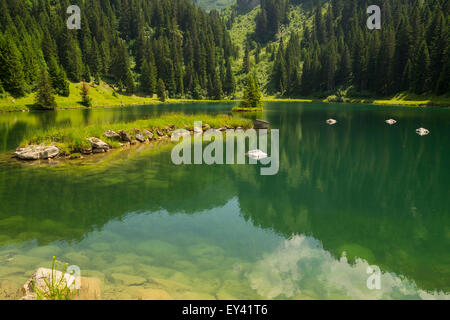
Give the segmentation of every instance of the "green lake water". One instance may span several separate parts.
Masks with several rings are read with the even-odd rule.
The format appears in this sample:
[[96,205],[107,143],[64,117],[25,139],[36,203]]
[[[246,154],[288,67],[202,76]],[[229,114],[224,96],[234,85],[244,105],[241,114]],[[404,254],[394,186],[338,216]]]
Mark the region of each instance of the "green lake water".
[[[171,144],[160,148],[145,146],[84,162],[21,163],[12,159],[11,153],[26,134],[38,127],[87,125],[144,119],[168,112],[203,113],[225,113],[231,109],[231,104],[189,104],[49,112],[0,114],[0,299],[13,298],[15,292],[39,266],[49,266],[53,255],[59,260],[80,266],[82,276],[95,277],[101,281],[102,299],[125,299],[154,298],[155,288],[175,299],[407,299],[450,298],[450,149],[450,109],[425,109],[313,103],[266,103],[264,113],[257,116],[271,122],[271,128],[280,130],[280,170],[276,176],[260,176],[260,165],[195,165],[177,166],[171,163]],[[367,289],[367,267],[376,265],[381,269],[381,290]],[[429,129],[431,135],[420,137],[414,130],[421,127]],[[324,123],[329,117],[339,120],[334,127]],[[389,126],[383,121],[390,118],[398,120],[397,125]]]

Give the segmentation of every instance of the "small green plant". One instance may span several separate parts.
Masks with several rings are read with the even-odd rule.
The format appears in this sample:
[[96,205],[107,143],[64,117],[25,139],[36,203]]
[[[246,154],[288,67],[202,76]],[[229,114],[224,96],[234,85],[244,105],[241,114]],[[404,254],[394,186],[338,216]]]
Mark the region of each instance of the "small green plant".
[[55,256],[53,256],[51,271],[50,277],[44,279],[45,287],[41,288],[32,281],[31,286],[36,295],[37,300],[71,300],[77,292],[71,290],[67,285],[66,276],[65,278],[68,264],[64,264],[64,266],[60,277],[57,276],[58,271],[57,269],[59,261],[56,260]]

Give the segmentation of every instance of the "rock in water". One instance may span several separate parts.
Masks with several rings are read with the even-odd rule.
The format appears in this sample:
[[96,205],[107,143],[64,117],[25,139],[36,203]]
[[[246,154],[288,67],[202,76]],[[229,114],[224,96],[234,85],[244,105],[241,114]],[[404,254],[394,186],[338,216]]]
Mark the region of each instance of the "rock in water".
[[268,155],[262,151],[260,150],[250,150],[246,155],[253,159],[258,160],[262,159],[267,158]]
[[131,136],[127,131],[123,130],[122,130],[118,132],[120,136],[120,140],[124,142],[131,142],[132,140]]
[[142,143],[146,141],[146,137],[137,129],[133,129],[135,130],[135,134],[136,140]]
[[108,144],[101,140],[95,137],[91,137],[87,139],[91,144],[93,153],[98,153],[107,152],[110,148]]
[[270,124],[269,122],[262,120],[258,120],[258,119],[254,121],[254,129],[268,129]]
[[[77,292],[75,292],[77,282],[75,280],[70,274],[64,274],[60,271],[55,270],[53,272],[56,282],[61,284],[61,290],[66,286],[74,293],[73,300],[96,300],[101,299],[101,288],[100,290],[101,281],[96,278],[81,277],[79,282],[80,286]],[[35,271],[31,277],[19,291],[22,296],[21,300],[36,300],[37,298],[36,292],[33,289],[33,284],[42,291],[48,293],[48,287],[44,280],[49,280],[52,275],[52,270],[47,268],[40,268]]]
[[423,128],[418,128],[420,129],[416,129],[416,133],[421,136],[425,136],[429,134],[431,132],[427,129]]
[[390,125],[393,125],[397,123],[397,121],[393,119],[388,119],[390,120],[386,120],[385,122]]
[[116,132],[111,130],[107,130],[103,135],[108,138],[114,140],[120,140],[121,136],[117,133]]
[[24,160],[30,160],[49,159],[58,156],[60,151],[58,147],[54,146],[45,146],[41,145],[37,146],[33,145],[31,145],[24,148],[17,148],[15,153],[13,154],[18,158]]
[[337,123],[337,120],[333,119],[328,119],[326,122],[328,123],[326,124],[333,125]]
[[62,280],[63,276],[62,272],[57,270],[53,271],[47,268],[40,268],[35,271],[31,277],[25,284],[21,289],[23,295],[22,300],[34,300],[37,298],[34,290],[33,289],[33,284],[41,291],[48,292],[48,287],[45,281],[50,279],[52,275],[55,277],[56,283],[61,283],[61,290],[69,283],[74,282],[70,279],[72,275],[66,274],[64,276],[64,280],[60,282],[59,280]]
[[152,140],[153,138],[153,133],[146,129],[144,129],[143,132],[144,135],[148,137],[149,140]]

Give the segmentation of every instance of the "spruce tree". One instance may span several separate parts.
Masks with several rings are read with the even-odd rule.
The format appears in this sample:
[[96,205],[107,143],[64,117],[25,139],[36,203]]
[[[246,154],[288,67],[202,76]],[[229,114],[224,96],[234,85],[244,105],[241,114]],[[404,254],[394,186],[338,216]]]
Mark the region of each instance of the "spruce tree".
[[234,75],[233,73],[230,59],[228,59],[226,65],[225,78],[223,86],[224,92],[228,95],[232,95],[235,91],[236,84],[235,81]]
[[157,88],[157,92],[158,98],[159,98],[161,102],[165,102],[167,97],[166,94],[166,89],[164,81],[161,79],[158,80]]
[[44,67],[41,72],[40,78],[39,80],[38,89],[35,100],[35,105],[39,108],[43,109],[54,110],[57,106],[53,92],[53,89],[51,84],[51,80],[47,71]]
[[15,97],[20,97],[25,95],[26,91],[26,85],[20,53],[19,52],[12,37],[7,33],[5,37],[0,34],[0,81],[2,81],[5,90]]
[[243,101],[241,103],[240,107],[245,108],[260,108],[262,107],[262,103],[261,101],[262,95],[260,91],[259,85],[256,80],[254,76],[251,74],[249,74],[244,91]]
[[426,44],[425,39],[420,46],[419,52],[415,69],[414,84],[414,92],[420,94],[421,94],[429,90],[430,76],[430,58],[428,48]]
[[248,45],[246,45],[243,60],[243,70],[245,74],[249,73],[250,69],[250,57]]
[[82,98],[82,104],[86,107],[92,107],[92,99],[89,95],[89,88],[88,84],[84,81],[81,83],[81,87],[80,94]]
[[147,61],[146,61],[142,64],[141,71],[142,71],[140,80],[141,90],[144,94],[151,96],[155,93],[156,85],[156,73],[154,67]]

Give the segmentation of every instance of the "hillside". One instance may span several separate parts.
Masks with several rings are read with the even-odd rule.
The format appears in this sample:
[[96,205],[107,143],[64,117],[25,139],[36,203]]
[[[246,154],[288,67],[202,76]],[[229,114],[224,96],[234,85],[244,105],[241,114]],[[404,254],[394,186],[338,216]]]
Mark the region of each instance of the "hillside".
[[449,22],[449,2],[440,0],[420,2],[411,1],[401,2],[390,0],[380,1],[383,25],[381,30],[369,30],[366,25],[367,16],[367,3],[339,0],[325,1],[320,5],[314,5],[315,2],[298,0],[261,0],[261,4],[249,12],[243,13],[237,8],[228,8],[221,13],[230,31],[232,39],[240,48],[239,58],[234,65],[240,89],[242,85],[242,73],[250,69],[255,72],[266,94],[287,97],[314,96],[339,101],[347,96],[358,97],[392,97],[401,92],[405,95],[436,96],[448,95],[450,91],[449,38],[448,26]]
[[[32,0],[21,2],[6,0],[0,2],[0,95],[1,105],[7,105],[22,97],[31,97],[47,71],[53,92],[60,98],[79,94],[73,91],[74,85],[84,80],[91,84],[105,83],[118,95],[147,97],[156,94],[158,88],[172,99],[227,99],[241,97],[248,73],[254,73],[265,95],[270,97],[291,98],[304,97],[325,99],[332,101],[391,100],[394,96],[411,97],[417,100],[447,101],[450,90],[449,2],[444,0],[412,1],[380,0],[383,24],[381,30],[369,30],[366,25],[368,4],[363,1],[333,0],[240,0],[218,12],[214,10],[209,13],[188,0],[117,0],[105,2],[98,0],[77,1],[83,13],[81,30],[69,30],[66,26],[68,1]],[[206,9],[231,3],[227,0],[199,2]]]
[[80,6],[82,28],[70,30],[66,25],[68,1],[33,0],[25,1],[0,1],[0,99],[6,93],[17,99],[36,91],[42,70],[49,73],[54,92],[62,97],[71,94],[68,81],[76,83],[82,81],[99,83],[103,80],[114,87],[117,93],[149,95],[156,93],[156,84],[161,81],[171,98],[221,99],[225,94],[230,95],[235,89],[227,83],[231,75],[230,66],[227,75],[227,65],[235,53],[229,34],[217,13],[208,14],[188,0],[117,0],[104,2],[99,0],[73,1]]

